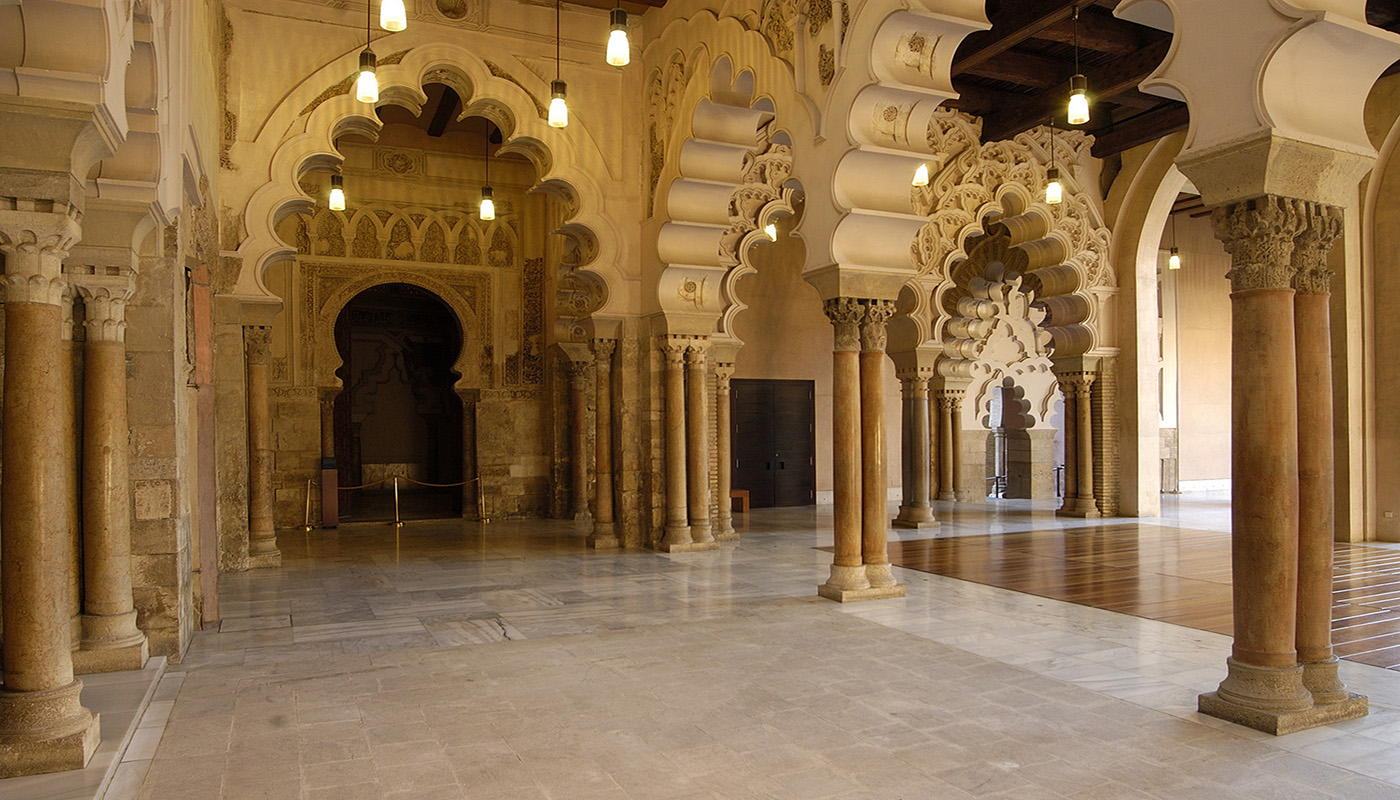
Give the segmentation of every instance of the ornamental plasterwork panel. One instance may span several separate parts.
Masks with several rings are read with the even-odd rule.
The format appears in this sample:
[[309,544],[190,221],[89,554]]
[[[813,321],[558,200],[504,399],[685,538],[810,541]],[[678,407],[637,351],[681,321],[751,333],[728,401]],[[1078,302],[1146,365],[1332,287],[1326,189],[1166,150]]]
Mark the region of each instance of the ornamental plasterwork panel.
[[682,53],[676,52],[671,58],[664,69],[653,72],[649,80],[647,113],[649,162],[648,167],[648,217],[653,214],[657,186],[664,168],[666,151],[674,125],[675,116],[686,85],[687,69]]
[[769,42],[776,55],[791,63],[793,59],[794,41],[794,26],[797,13],[797,0],[764,0],[760,14],[760,31]]
[[485,30],[488,25],[488,0],[420,0],[415,18],[448,23],[476,30]]
[[374,167],[377,172],[381,170],[402,178],[422,178],[426,172],[424,151],[418,150],[375,146],[372,150]]
[[934,77],[933,63],[937,47],[942,37],[936,36],[930,37],[920,30],[901,35],[898,39],[894,56],[895,62],[915,70],[921,74]]

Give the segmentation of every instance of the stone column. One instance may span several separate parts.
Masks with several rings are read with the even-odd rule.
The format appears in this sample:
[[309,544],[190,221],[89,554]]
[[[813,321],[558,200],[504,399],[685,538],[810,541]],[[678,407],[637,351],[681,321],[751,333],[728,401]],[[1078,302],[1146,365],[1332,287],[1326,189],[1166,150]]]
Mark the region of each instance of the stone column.
[[706,352],[709,344],[707,340],[698,338],[692,340],[686,352],[687,391],[686,448],[687,456],[688,498],[691,538],[696,543],[715,543],[709,516],[711,497],[709,459],[709,430]]
[[339,503],[338,476],[338,468],[335,455],[335,444],[334,415],[335,401],[338,390],[322,390],[320,402],[321,446],[321,504],[322,528],[338,528],[338,507]]
[[1232,550],[1234,641],[1227,676],[1216,691],[1199,696],[1199,711],[1275,733],[1286,732],[1313,708],[1295,649],[1298,572],[1299,448],[1292,250],[1302,219],[1295,200],[1266,196],[1214,209],[1212,219],[1215,234],[1231,255],[1232,355]]
[[77,651],[82,644],[82,519],[78,453],[81,430],[78,417],[77,384],[75,373],[81,363],[76,349],[81,346],[75,341],[74,303],[76,292],[69,284],[64,290],[62,302],[62,333],[63,361],[61,370],[64,431],[62,460],[66,464],[64,493],[68,507],[68,566],[70,647]]
[[1065,497],[1061,507],[1056,513],[1062,516],[1096,518],[1100,516],[1094,492],[1094,462],[1091,388],[1095,375],[1088,371],[1076,371],[1060,374],[1060,386],[1065,398]]
[[620,543],[614,527],[613,467],[612,462],[613,432],[612,411],[612,379],[611,364],[616,342],[610,339],[593,339],[592,344],[595,368],[595,506],[593,529],[587,540],[588,547],[598,549],[616,548]]
[[1367,698],[1349,692],[1338,674],[1338,661],[1333,652],[1331,637],[1334,541],[1335,537],[1333,412],[1331,336],[1329,304],[1332,272],[1327,267],[1327,256],[1343,227],[1343,209],[1310,203],[1301,205],[1304,227],[1295,240],[1292,258],[1297,369],[1299,454],[1299,549],[1296,645],[1304,682],[1316,706],[1339,704],[1349,706],[1337,718],[1364,716],[1369,708]]
[[248,326],[244,328],[245,342],[248,411],[249,483],[249,568],[280,567],[281,555],[277,547],[273,516],[273,498],[272,481],[273,459],[268,377],[268,363],[271,337],[270,327]]
[[568,369],[570,377],[569,387],[570,407],[571,515],[574,520],[584,521],[592,519],[588,509],[588,498],[586,452],[586,376],[588,363],[584,361],[570,361]]
[[88,673],[141,669],[148,655],[147,637],[137,628],[132,589],[131,528],[131,487],[129,477],[125,312],[133,288],[128,280],[116,287],[79,285],[85,305],[83,464],[83,554],[84,600],[82,651],[74,657],[79,672]]
[[938,400],[941,433],[939,437],[941,447],[940,464],[941,471],[939,500],[948,501],[955,501],[958,476],[957,464],[960,454],[960,426],[956,407],[960,405],[960,392],[945,389],[940,392]]
[[665,362],[664,388],[665,399],[666,519],[665,535],[659,546],[662,551],[673,551],[694,549],[690,531],[687,502],[685,385],[684,362],[688,342],[684,337],[668,336],[661,339],[660,346]]
[[931,507],[933,501],[940,499],[942,488],[942,415],[939,401],[930,381],[929,386],[929,434],[927,446],[928,450],[929,489],[928,498]]
[[71,646],[68,573],[71,555],[65,471],[72,467],[53,451],[66,431],[62,415],[54,412],[62,387],[62,261],[80,229],[67,215],[19,211],[0,213],[0,252],[5,256],[5,359],[3,405],[3,482],[0,487],[0,582],[3,586],[3,686],[0,690],[0,778],[85,767],[99,742],[99,720],[80,703],[81,682],[74,677]]
[[905,588],[895,582],[888,559],[887,532],[887,472],[884,401],[884,367],[886,359],[887,322],[894,313],[894,302],[885,300],[871,300],[864,303],[865,313],[860,326],[861,351],[859,355],[861,438],[862,558],[872,591],[882,592],[884,597],[903,596]]
[[716,363],[716,430],[717,434],[716,451],[718,517],[714,536],[719,540],[736,540],[741,538],[732,525],[732,501],[730,497],[732,486],[732,456],[730,383],[734,370],[734,363]]
[[914,374],[901,377],[901,390],[904,416],[902,461],[903,467],[903,501],[893,525],[900,528],[927,528],[938,526],[930,507],[929,404],[928,379],[925,375]]
[[861,542],[860,475],[860,322],[865,312],[856,299],[838,298],[825,301],[824,310],[834,327],[833,376],[833,496],[835,555],[828,580],[817,588],[820,596],[842,602],[862,599],[872,591],[862,560]]

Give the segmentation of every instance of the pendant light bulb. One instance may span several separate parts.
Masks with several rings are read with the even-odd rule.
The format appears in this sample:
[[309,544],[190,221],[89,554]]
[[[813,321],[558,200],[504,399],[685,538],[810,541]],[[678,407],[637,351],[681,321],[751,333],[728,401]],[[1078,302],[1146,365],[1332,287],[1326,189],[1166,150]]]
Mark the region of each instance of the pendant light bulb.
[[550,127],[563,128],[568,125],[568,110],[566,102],[566,83],[561,80],[556,80],[551,83],[551,90],[552,98],[548,110],[548,123]]
[[479,209],[479,219],[483,221],[490,221],[495,219],[495,211],[492,190],[490,186],[482,186],[481,199]]
[[1179,270],[1181,266],[1181,258],[1177,247],[1174,244],[1170,249],[1169,253],[1168,266],[1169,270]]
[[331,177],[331,186],[328,201],[328,206],[330,210],[337,211],[344,211],[346,207],[344,190],[343,189],[343,176],[334,173]]
[[405,30],[407,24],[405,4],[403,0],[381,0],[380,19],[380,27],[387,31],[396,32]]
[[1047,182],[1045,196],[1045,202],[1050,205],[1056,205],[1061,203],[1063,199],[1063,188],[1058,167],[1050,167],[1047,171]]
[[607,44],[606,55],[606,62],[613,66],[626,66],[630,61],[630,45],[627,34],[628,27],[626,11],[619,7],[610,11],[610,32]]
[[377,60],[372,50],[366,48],[360,55],[360,71],[356,86],[356,96],[358,101],[366,103],[377,103],[379,98],[379,91],[376,73]]
[[1087,95],[1087,80],[1083,74],[1076,74],[1070,78],[1070,94],[1067,119],[1070,125],[1081,125],[1087,123],[1090,119],[1089,105]]
[[929,185],[930,179],[929,168],[927,162],[920,164],[915,172],[911,182],[912,186],[917,187],[923,187]]
[[776,242],[778,238],[776,224],[770,223],[765,226],[764,230],[770,241]]

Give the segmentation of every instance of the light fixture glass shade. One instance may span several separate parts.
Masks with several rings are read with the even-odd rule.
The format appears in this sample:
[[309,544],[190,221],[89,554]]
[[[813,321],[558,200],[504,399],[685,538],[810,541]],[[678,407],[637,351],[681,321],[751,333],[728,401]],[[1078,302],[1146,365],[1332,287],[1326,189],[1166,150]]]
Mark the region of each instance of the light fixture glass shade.
[[343,179],[341,175],[335,174],[331,176],[331,186],[328,199],[328,206],[330,210],[339,211],[344,211],[346,207],[344,190],[343,189]]
[[548,123],[551,127],[562,128],[568,126],[568,110],[566,102],[566,83],[561,80],[554,80],[551,85],[552,98],[548,110]]
[[485,221],[495,220],[495,210],[491,186],[483,186],[482,191],[479,209],[479,219]]
[[356,96],[358,101],[366,103],[377,103],[379,98],[379,92],[376,74],[376,58],[374,53],[368,48],[360,53],[360,72],[356,85]]
[[1177,246],[1172,246],[1169,251],[1168,268],[1171,270],[1179,270],[1181,266],[1181,258]]
[[1070,82],[1070,93],[1067,118],[1070,125],[1079,125],[1087,123],[1090,119],[1089,107],[1087,95],[1087,80],[1084,75],[1078,74],[1071,77]]
[[776,224],[770,223],[765,226],[764,230],[770,241],[776,242],[778,237]]
[[915,172],[911,182],[912,186],[917,187],[927,186],[930,181],[929,168],[926,162],[919,165]]
[[606,63],[615,66],[626,66],[630,60],[630,46],[627,35],[627,16],[626,11],[620,8],[615,8],[610,13],[610,32],[606,52]]
[[1045,196],[1045,203],[1052,205],[1061,203],[1063,199],[1063,188],[1058,168],[1052,167],[1047,170],[1047,182]]
[[381,0],[380,19],[380,27],[387,31],[396,32],[405,30],[407,22],[405,5],[403,0]]

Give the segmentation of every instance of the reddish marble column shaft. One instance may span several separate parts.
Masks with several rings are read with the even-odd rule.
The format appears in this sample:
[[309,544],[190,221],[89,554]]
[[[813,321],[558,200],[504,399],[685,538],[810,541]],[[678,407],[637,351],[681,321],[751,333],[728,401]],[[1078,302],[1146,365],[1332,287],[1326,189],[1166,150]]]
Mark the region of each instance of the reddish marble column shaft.
[[1094,503],[1094,483],[1092,406],[1090,392],[1093,376],[1086,375],[1075,384],[1077,420],[1076,428],[1077,440],[1076,448],[1077,464],[1077,497],[1086,508]]
[[945,501],[954,501],[956,497],[956,465],[957,461],[956,448],[958,444],[957,427],[954,416],[954,396],[946,391],[938,399],[941,434],[939,438],[941,447],[940,466],[941,475],[939,499]]
[[891,301],[870,300],[866,303],[860,331],[861,351],[859,356],[860,376],[862,539],[862,560],[866,567],[867,578],[873,588],[893,587],[895,583],[889,564],[887,542],[887,492],[888,488],[885,431],[884,394],[884,375],[886,335],[886,323],[895,310]]
[[663,546],[678,546],[692,543],[687,503],[685,387],[684,364],[686,341],[679,337],[666,337],[661,346],[664,359],[666,474],[667,500],[665,536],[662,541]]
[[686,354],[687,376],[687,446],[688,508],[692,541],[699,543],[715,541],[709,516],[711,499],[710,483],[708,399],[706,357],[707,341],[698,339],[693,341]]
[[928,449],[930,440],[928,379],[920,374],[901,378],[903,418],[903,446],[901,455],[903,471],[903,501],[894,524],[898,527],[921,527],[930,525],[935,521],[929,504],[930,486],[930,458]]
[[589,548],[611,548],[620,545],[614,527],[613,469],[612,464],[613,431],[612,418],[612,358],[616,342],[606,339],[596,339],[592,342],[595,370],[595,507],[593,518],[593,529],[587,541]]
[[864,312],[855,299],[839,298],[825,302],[824,309],[835,328],[833,359],[833,500],[835,553],[828,580],[819,589],[819,594],[838,599],[846,592],[869,590],[870,586],[862,561],[860,461],[861,412],[859,348],[859,324]]
[[1078,463],[1077,445],[1078,441],[1078,415],[1075,389],[1072,381],[1061,380],[1059,384],[1062,392],[1064,409],[1062,419],[1063,423],[1062,436],[1064,452],[1063,495],[1061,511],[1073,511],[1078,493],[1077,467]]
[[570,428],[571,487],[571,517],[576,520],[589,520],[586,451],[586,386],[587,362],[577,361],[569,364]]
[[71,648],[77,650],[82,644],[82,516],[78,453],[81,430],[78,415],[76,371],[79,367],[78,349],[82,346],[74,341],[74,292],[71,286],[65,290],[62,303],[63,325],[63,366],[61,371],[63,414],[65,429],[62,442],[64,463],[69,466],[65,474],[67,481],[64,491],[68,504],[69,536],[68,540],[69,562],[68,571]]

